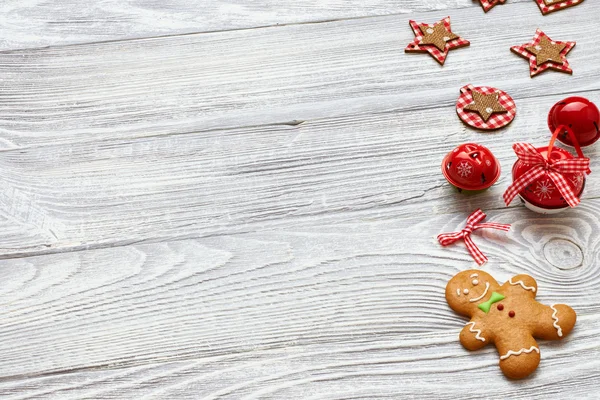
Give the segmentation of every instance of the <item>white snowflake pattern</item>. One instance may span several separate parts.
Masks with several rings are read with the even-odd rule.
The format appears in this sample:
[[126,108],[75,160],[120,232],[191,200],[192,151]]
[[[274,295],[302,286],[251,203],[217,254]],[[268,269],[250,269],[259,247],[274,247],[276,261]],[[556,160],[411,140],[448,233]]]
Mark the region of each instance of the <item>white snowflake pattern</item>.
[[536,187],[534,191],[535,195],[537,195],[540,200],[549,199],[551,198],[553,191],[554,193],[555,188],[552,184],[549,179],[545,179],[547,180],[541,180],[537,182]]
[[464,178],[469,177],[473,172],[473,168],[471,164],[470,163],[466,161],[461,161],[457,166],[457,171],[460,176]]
[[583,185],[584,180],[584,176],[582,173],[578,173],[573,175],[572,181],[576,188],[581,188]]

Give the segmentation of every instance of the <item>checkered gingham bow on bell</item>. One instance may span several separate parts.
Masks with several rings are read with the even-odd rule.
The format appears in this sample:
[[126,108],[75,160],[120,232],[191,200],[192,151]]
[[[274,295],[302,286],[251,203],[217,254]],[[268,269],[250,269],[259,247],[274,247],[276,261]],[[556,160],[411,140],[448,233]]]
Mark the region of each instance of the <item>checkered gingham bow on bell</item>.
[[471,233],[479,229],[488,228],[506,231],[510,230],[511,225],[507,224],[489,223],[479,223],[486,218],[486,214],[480,209],[478,209],[468,217],[466,225],[464,229],[458,232],[442,234],[438,235],[437,239],[442,246],[448,246],[462,239],[464,239],[466,246],[470,253],[480,267],[489,260],[474,243],[471,237]]
[[511,203],[514,198],[529,185],[537,180],[541,177],[547,174],[557,187],[560,193],[570,207],[576,207],[581,201],[568,183],[563,174],[580,173],[589,173],[590,169],[590,159],[583,157],[575,158],[567,160],[549,161],[541,155],[533,145],[526,143],[515,143],[513,148],[519,159],[524,163],[533,167],[512,183],[503,195],[504,200],[507,206]]

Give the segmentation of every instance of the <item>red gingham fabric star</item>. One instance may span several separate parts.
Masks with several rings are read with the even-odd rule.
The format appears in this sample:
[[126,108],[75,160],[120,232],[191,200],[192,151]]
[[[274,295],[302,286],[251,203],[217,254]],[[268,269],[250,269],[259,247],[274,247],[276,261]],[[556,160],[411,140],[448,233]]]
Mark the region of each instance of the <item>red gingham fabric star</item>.
[[[415,34],[415,39],[405,48],[405,52],[410,53],[410,52],[429,53],[436,61],[442,65],[444,64],[450,50],[462,47],[469,46],[470,42],[460,37],[447,41],[444,51],[440,51],[436,46],[427,44],[428,45],[421,44],[424,35],[421,30],[421,27],[432,27],[433,25],[418,23],[414,20],[410,20],[409,23]],[[435,24],[443,23],[448,32],[452,32],[451,30],[450,17],[446,17]]]
[[488,228],[509,231],[511,226],[507,224],[489,223],[479,223],[486,218],[486,214],[480,209],[478,209],[468,217],[466,225],[464,229],[458,232],[448,233],[438,235],[437,239],[442,246],[448,246],[462,239],[464,239],[466,246],[470,253],[480,267],[489,260],[474,243],[471,237],[471,233],[479,229]]
[[543,15],[545,15],[552,12],[561,10],[570,7],[575,6],[583,2],[583,0],[535,0],[539,7]]
[[[532,41],[519,46],[515,46],[511,47],[511,51],[529,60],[530,64],[530,75],[533,77],[549,69],[553,69],[565,73],[572,74],[572,70],[566,56],[573,48],[577,44],[574,42],[562,42],[552,41],[544,32],[539,29],[538,28]],[[537,64],[536,55],[530,52],[525,48],[530,47],[536,47],[544,37],[551,41],[552,43],[561,44],[565,44],[565,48],[561,52],[562,65],[554,62],[546,62],[540,65]]]
[[570,173],[588,173],[590,165],[590,158],[575,158],[567,160],[554,161],[550,161],[543,157],[533,145],[526,143],[515,143],[513,148],[519,159],[524,163],[532,166],[532,168],[512,183],[506,191],[503,196],[506,205],[508,206],[516,196],[524,190],[531,183],[546,175],[553,181],[562,196],[570,207],[575,207],[581,202],[563,175]]
[[[505,92],[491,87],[476,87],[470,84],[460,89],[461,94],[457,101],[456,110],[458,115],[463,122],[474,128],[484,130],[495,130],[506,126],[513,121],[516,115],[516,105],[512,97]],[[463,110],[465,107],[473,102],[472,90],[485,95],[496,93],[500,94],[498,98],[499,102],[507,111],[506,113],[495,113],[486,121],[476,112]]]
[[479,0],[481,5],[486,13],[495,6],[499,4],[503,4],[507,1],[505,0]]

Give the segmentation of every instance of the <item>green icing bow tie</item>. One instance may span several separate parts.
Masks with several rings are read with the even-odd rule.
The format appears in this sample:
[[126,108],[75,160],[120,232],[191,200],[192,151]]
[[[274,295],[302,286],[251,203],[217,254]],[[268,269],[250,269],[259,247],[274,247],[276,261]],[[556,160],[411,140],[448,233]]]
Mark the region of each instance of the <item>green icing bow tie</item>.
[[506,297],[496,292],[493,292],[492,295],[489,300],[485,302],[478,305],[478,308],[485,312],[486,313],[488,313],[492,305],[493,304],[504,299]]

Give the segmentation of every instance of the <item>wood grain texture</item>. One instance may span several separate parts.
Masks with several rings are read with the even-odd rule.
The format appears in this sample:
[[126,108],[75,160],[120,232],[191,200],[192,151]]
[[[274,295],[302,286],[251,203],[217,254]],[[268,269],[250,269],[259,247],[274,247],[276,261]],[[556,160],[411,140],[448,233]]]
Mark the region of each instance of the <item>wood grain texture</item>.
[[[432,238],[438,232],[456,230],[464,223],[464,215],[422,217],[332,225],[324,224],[220,237],[88,251],[0,261],[2,314],[0,318],[0,390],[6,398],[137,398],[145,395],[160,398],[393,398],[403,394],[421,398],[481,398],[481,380],[486,380],[485,396],[546,397],[566,390],[579,395],[592,394],[597,376],[600,323],[600,304],[593,298],[600,283],[598,271],[599,242],[593,234],[600,229],[598,214],[599,200],[591,200],[576,211],[557,217],[539,217],[521,208],[491,212],[490,220],[514,223],[512,232],[481,231],[474,238],[492,261],[484,268],[502,281],[518,273],[530,273],[538,279],[540,302],[569,302],[580,315],[577,329],[563,342],[542,343],[543,364],[532,378],[515,384],[504,379],[497,366],[498,360],[494,348],[470,354],[459,345],[458,334],[465,321],[446,306],[443,287],[453,274],[473,264],[462,245],[442,249]],[[554,267],[541,249],[558,238],[569,240],[584,249],[584,265],[563,271]]]
[[[404,14],[417,11],[442,10],[479,6],[471,0],[264,0],[260,1],[228,0],[181,0],[159,1],[135,0],[131,1],[105,0],[90,2],[82,0],[6,0],[0,3],[0,51],[16,49],[113,40],[118,40],[156,36],[251,28],[287,24],[314,22],[392,14]],[[530,5],[530,12],[536,12],[534,4]],[[513,0],[513,2],[523,2],[532,0]]]
[[[294,226],[305,223],[398,219],[421,213],[426,216],[460,212],[469,213],[479,206],[485,210],[505,208],[501,195],[511,181],[510,170],[516,158],[511,146],[514,142],[526,140],[541,146],[548,142],[550,134],[542,115],[563,95],[520,100],[518,118],[507,129],[495,134],[473,132],[461,123],[452,107],[421,111],[352,116],[320,120],[295,126],[277,125],[123,140],[111,140],[4,151],[0,160],[0,213],[5,219],[8,240],[0,242],[0,255],[9,257],[132,243],[244,232]],[[496,185],[480,196],[466,196],[453,190],[440,172],[441,159],[456,145],[470,141],[480,142],[492,149],[500,161],[504,174]],[[585,200],[600,196],[600,183],[593,173],[587,181]],[[600,167],[596,146],[585,150],[592,159],[592,170]],[[21,227],[20,241],[14,241],[15,224]],[[590,94],[592,98],[600,95],[596,90]]]
[[[459,87],[469,83],[498,87],[510,93],[515,99],[598,90],[596,54],[600,53],[600,41],[588,33],[596,28],[600,2],[587,2],[565,13],[577,17],[577,25],[565,24],[563,19],[543,16],[529,2],[501,5],[492,15],[468,8],[456,10],[452,16],[454,31],[472,41],[471,47],[452,51],[443,69],[428,55],[403,53],[403,48],[415,37],[408,25],[408,18],[434,22],[447,15],[447,11],[261,29],[10,52],[0,54],[0,148],[16,148],[34,145],[62,144],[99,139],[149,136],[273,124],[291,124],[323,118],[390,111],[434,109],[455,104]],[[510,52],[510,46],[530,41],[539,25],[556,39],[577,41],[577,46],[569,55],[576,75],[547,73],[535,79],[530,79],[527,62]]]
[[[595,298],[599,277],[600,186],[595,174],[589,177],[582,206],[553,217],[535,215],[517,203],[505,209],[500,196],[510,181],[513,142],[526,140],[543,146],[550,136],[544,118],[553,103],[573,93],[599,100],[596,28],[600,4],[589,1],[571,10],[542,17],[532,0],[514,0],[484,15],[475,2],[463,0],[272,1],[148,2],[26,0],[0,4],[0,62],[0,397],[10,399],[231,398],[373,399],[394,398],[450,399],[594,397],[597,392],[600,319],[600,304]],[[462,244],[443,249],[433,240],[436,234],[460,229],[467,214],[481,206],[492,221],[515,224],[511,233],[477,232],[474,240],[491,259],[485,268],[501,281],[525,272],[538,278],[540,301],[570,303],[580,315],[576,331],[562,343],[542,343],[542,366],[532,378],[512,383],[501,376],[493,348],[469,354],[458,343],[458,333],[465,322],[446,307],[443,287],[452,274],[475,265]],[[481,195],[468,197],[451,190],[439,171],[441,159],[455,144],[476,140],[494,150],[505,172],[499,183]],[[519,112],[513,125],[487,135],[464,128],[454,112],[459,87],[468,83],[496,86],[515,96]],[[526,63],[509,52],[509,47],[529,40],[538,26],[557,39],[579,42],[570,56],[576,75],[546,74],[531,81]],[[472,47],[452,52],[444,69],[427,56],[405,55],[402,49],[412,38],[407,19],[435,21],[450,13],[455,31],[472,41]],[[120,41],[115,40],[278,24],[298,25]],[[585,150],[598,170],[597,146]],[[91,41],[113,42],[68,46],[61,45]],[[47,45],[51,48],[10,51]]]

